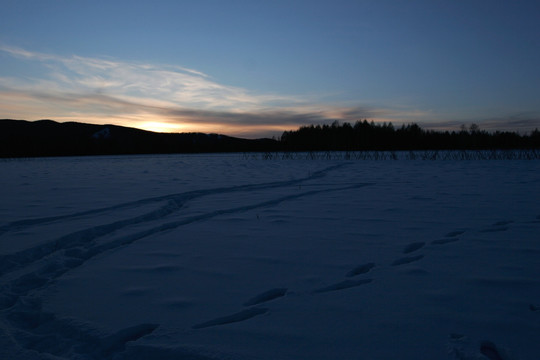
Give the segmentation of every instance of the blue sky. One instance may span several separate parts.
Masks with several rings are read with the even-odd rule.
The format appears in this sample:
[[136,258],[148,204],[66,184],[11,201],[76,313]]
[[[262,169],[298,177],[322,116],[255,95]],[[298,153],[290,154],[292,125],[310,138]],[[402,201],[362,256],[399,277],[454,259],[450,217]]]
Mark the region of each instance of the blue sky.
[[192,131],[215,132],[247,137],[273,136],[302,125],[357,120],[391,121],[396,124],[415,122],[427,128],[450,129],[475,122],[483,129],[528,132],[540,125],[540,5],[537,1],[462,0],[294,1],[135,1],[46,1],[3,0],[0,5],[0,118],[111,123],[160,131]]

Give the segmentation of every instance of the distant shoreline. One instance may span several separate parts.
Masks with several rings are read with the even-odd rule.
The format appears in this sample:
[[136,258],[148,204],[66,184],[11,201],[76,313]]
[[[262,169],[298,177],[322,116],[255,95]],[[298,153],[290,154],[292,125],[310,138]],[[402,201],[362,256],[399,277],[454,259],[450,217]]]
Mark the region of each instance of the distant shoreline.
[[[475,125],[457,132],[426,131],[414,123],[395,129],[391,123],[378,124],[359,121],[354,124],[335,122],[331,125],[305,126],[293,131],[285,131],[280,139],[246,139],[217,134],[191,133],[159,133],[114,125],[99,125],[71,122],[61,123],[50,120],[29,121],[4,119],[0,121],[0,158],[67,156],[157,154],[226,153],[260,153],[275,154],[279,152],[289,153],[306,152],[344,152],[344,157],[359,159],[369,157],[366,152],[425,151],[425,153],[411,156],[417,158],[445,158],[437,151],[488,151],[483,156],[479,154],[452,156],[456,158],[532,158],[537,159],[540,148],[540,133],[537,129],[527,135],[522,135],[512,132],[498,132],[490,133],[481,130]],[[508,150],[512,150],[516,153],[510,156]],[[506,150],[506,153],[496,151]],[[391,158],[395,155],[387,155]]]

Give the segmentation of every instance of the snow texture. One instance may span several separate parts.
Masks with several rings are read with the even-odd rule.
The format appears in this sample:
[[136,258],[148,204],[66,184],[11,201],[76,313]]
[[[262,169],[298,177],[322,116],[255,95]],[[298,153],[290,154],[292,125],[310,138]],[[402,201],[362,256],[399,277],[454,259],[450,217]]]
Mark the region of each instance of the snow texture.
[[255,160],[236,154],[220,155],[181,155],[22,159],[1,161],[0,194],[0,359],[386,359],[535,360],[540,358],[540,201],[540,163],[536,161],[439,161]]

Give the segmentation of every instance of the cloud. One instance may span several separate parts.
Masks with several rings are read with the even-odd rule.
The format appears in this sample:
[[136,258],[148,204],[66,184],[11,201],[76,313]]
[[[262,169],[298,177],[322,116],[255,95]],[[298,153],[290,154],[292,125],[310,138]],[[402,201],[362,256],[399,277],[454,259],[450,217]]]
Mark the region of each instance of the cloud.
[[22,49],[0,46],[0,50],[16,57],[35,62],[43,67],[43,77],[25,83],[19,82],[17,87],[21,90],[52,90],[68,92],[85,96],[89,93],[106,93],[118,97],[135,97],[144,101],[162,99],[170,102],[172,106],[180,106],[210,109],[256,109],[271,101],[275,102],[288,103],[295,102],[291,98],[273,95],[255,95],[242,88],[227,86],[218,83],[202,72],[178,66],[160,65],[76,56],[64,57],[55,55],[32,52]]
[[[208,75],[196,70],[178,66],[162,65],[75,56],[63,56],[34,52],[14,47],[0,46],[0,50],[24,63],[27,73],[0,77],[0,87],[3,99],[10,98],[9,107],[6,100],[0,104],[3,115],[30,116],[39,118],[48,117],[60,120],[72,120],[77,115],[81,121],[103,117],[102,122],[114,119],[122,119],[123,125],[137,126],[137,122],[154,122],[177,123],[178,127],[184,129],[189,125],[219,124],[223,129],[228,125],[237,127],[262,126],[266,124],[271,128],[282,124],[295,125],[322,119],[321,115],[312,113],[300,114],[294,110],[295,106],[306,105],[306,101],[294,97],[270,94],[255,94],[243,88],[228,86],[216,82]],[[15,104],[20,105],[17,112]]]
[[186,67],[80,56],[64,56],[35,52],[0,44],[0,52],[17,61],[16,71],[0,70],[0,117],[32,120],[50,118],[59,121],[77,121],[103,124],[105,123],[136,127],[158,131],[188,131],[219,132],[232,135],[252,137],[279,135],[285,130],[295,129],[303,125],[330,123],[336,120],[353,123],[362,119],[391,122],[396,124],[416,122],[430,128],[458,127],[464,122],[475,122],[485,129],[513,128],[528,131],[538,125],[538,114],[519,115],[502,118],[489,118],[466,121],[443,121],[440,114],[407,106],[387,106],[339,104],[330,104],[315,96],[290,96],[278,94],[260,94],[243,88],[224,85],[218,82],[209,75]]
[[34,52],[14,47],[0,46],[1,51],[24,62],[28,73],[0,77],[0,90],[5,103],[0,103],[0,110],[11,117],[20,118],[53,118],[60,121],[118,122],[122,125],[142,127],[146,124],[169,124],[162,127],[171,130],[196,131],[213,127],[231,133],[253,134],[262,132],[266,129],[275,133],[277,129],[281,131],[309,124],[327,122],[335,120],[354,121],[356,117],[371,117],[374,112],[366,108],[346,108],[319,104],[313,99],[272,94],[257,94],[242,88],[220,84],[208,75],[196,70],[178,66],[162,65],[76,56],[63,56]]
[[310,112],[304,111],[300,112],[286,109],[270,109],[254,111],[244,111],[201,109],[190,108],[175,106],[165,101],[151,100],[141,101],[137,98],[117,97],[101,93],[85,94],[87,95],[62,93],[33,91],[4,93],[1,97],[15,99],[28,103],[53,104],[57,108],[64,110],[69,109],[71,114],[95,116],[101,115],[105,118],[112,115],[130,116],[144,120],[159,118],[161,122],[190,124],[194,127],[212,124],[216,125],[236,127],[255,127],[259,130],[266,125],[271,128],[287,129],[309,124],[329,122],[337,119],[332,112],[316,111]]
[[419,124],[426,129],[441,130],[447,130],[451,131],[455,130],[459,130],[462,125],[469,126],[474,123],[478,125],[481,130],[485,130],[490,132],[497,131],[506,131],[523,133],[528,133],[539,127],[540,129],[540,113],[531,111],[532,112],[509,113],[509,114],[497,117],[486,117],[464,118],[460,120],[438,121],[422,123],[421,121]]

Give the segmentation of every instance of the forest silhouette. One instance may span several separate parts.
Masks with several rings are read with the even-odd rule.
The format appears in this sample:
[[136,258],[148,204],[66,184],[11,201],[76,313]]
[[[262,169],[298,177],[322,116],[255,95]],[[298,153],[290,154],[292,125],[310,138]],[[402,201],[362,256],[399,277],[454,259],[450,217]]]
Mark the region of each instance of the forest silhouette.
[[376,123],[363,120],[352,125],[346,122],[341,125],[337,120],[330,125],[316,125],[304,126],[294,131],[286,131],[282,134],[280,142],[283,149],[293,151],[344,151],[381,150],[478,150],[501,149],[540,149],[540,131],[536,129],[527,135],[521,135],[515,132],[504,132],[496,131],[491,133],[480,129],[478,125],[473,124],[468,127],[462,125],[460,131],[443,131],[425,130],[415,123],[404,125],[396,129],[392,123]]

